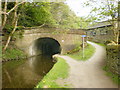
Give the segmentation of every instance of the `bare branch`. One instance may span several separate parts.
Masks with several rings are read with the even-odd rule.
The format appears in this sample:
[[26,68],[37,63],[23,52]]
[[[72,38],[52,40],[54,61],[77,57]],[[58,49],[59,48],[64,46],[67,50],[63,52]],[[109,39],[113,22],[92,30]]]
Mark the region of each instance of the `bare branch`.
[[[4,48],[3,48],[3,53],[6,50],[9,44],[10,41],[13,34],[13,35],[17,27],[17,23],[18,23],[18,17],[20,16],[18,15],[18,17],[16,18],[16,20],[15,20],[15,25],[14,25],[14,28],[8,37],[7,41]],[[16,17],[16,16],[15,16]]]
[[6,12],[0,11],[0,14],[8,14]]
[[41,26],[38,27],[43,27],[45,24],[46,23],[42,24]]
[[23,1],[17,4],[8,12],[6,13],[8,14],[12,12],[13,10],[17,8],[17,6],[18,6],[24,3],[26,1]]

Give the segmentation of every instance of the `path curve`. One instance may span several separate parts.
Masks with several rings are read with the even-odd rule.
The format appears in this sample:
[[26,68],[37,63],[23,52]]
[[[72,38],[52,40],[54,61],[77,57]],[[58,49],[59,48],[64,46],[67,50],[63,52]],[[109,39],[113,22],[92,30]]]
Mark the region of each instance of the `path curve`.
[[117,87],[119,86],[114,83],[113,82],[110,77],[106,76],[106,72],[102,70],[103,65],[104,66],[106,54],[105,48],[94,43],[90,42],[87,42],[92,45],[96,48],[96,50],[94,54],[89,60],[85,61],[78,61],[71,58],[67,56],[56,55],[59,57],[61,57],[66,60],[66,61],[69,65],[70,66],[70,70],[68,78],[64,79],[59,79],[56,81],[57,83],[62,85],[67,84],[69,84],[71,88],[119,88]]

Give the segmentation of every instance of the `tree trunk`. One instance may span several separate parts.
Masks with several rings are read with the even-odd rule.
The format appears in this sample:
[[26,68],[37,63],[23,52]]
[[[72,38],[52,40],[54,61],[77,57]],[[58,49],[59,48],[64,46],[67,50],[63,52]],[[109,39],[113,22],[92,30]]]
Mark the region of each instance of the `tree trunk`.
[[17,4],[17,0],[16,1],[16,3],[14,7],[8,12],[7,11],[7,0],[5,0],[4,10],[2,11],[0,11],[0,14],[3,14],[4,16],[1,28],[2,31],[6,23],[7,19],[7,15],[8,15],[20,5],[24,3],[26,1],[23,0],[22,2],[18,3]]
[[[3,29],[6,23],[7,19],[7,15],[8,14],[4,14],[4,17],[2,25],[1,30]],[[5,0],[4,11],[4,13],[8,12],[7,11],[7,0]]]
[[18,18],[15,22],[15,25],[13,30],[8,37],[7,41],[4,48],[3,49],[3,53],[5,51],[8,46],[12,36],[14,33],[16,29],[17,25]]
[[[3,52],[6,50],[10,42],[11,38],[15,31],[17,26],[18,18],[17,12],[17,8],[15,8],[14,16],[13,21],[14,19],[13,25],[14,23],[14,28],[8,37],[7,41],[3,49]],[[16,3],[15,5],[17,5],[17,0]]]
[[117,24],[116,31],[116,37],[117,45],[120,44],[120,39],[119,41],[120,37],[120,0],[118,3],[118,16],[116,24]]

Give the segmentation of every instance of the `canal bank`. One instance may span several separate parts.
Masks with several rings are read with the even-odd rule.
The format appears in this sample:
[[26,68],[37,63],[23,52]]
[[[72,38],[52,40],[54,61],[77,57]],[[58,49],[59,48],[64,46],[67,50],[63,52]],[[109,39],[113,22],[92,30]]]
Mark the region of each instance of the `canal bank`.
[[63,79],[67,78],[69,74],[69,66],[64,59],[60,58],[61,57],[56,57],[56,55],[53,56],[57,59],[57,63],[55,64],[54,65],[52,69],[46,74],[42,80],[42,82],[41,80],[35,88],[65,88],[67,86],[69,85],[60,86],[62,85],[57,84],[56,80],[60,78]]
[[[57,62],[53,67],[44,77],[38,84],[35,88],[70,88],[71,84],[70,86],[69,81],[66,81],[66,78],[68,78],[70,74],[70,71],[71,67],[67,61],[64,57],[68,57],[68,55],[72,55],[70,56],[75,55],[73,56],[77,55],[76,56],[81,58],[82,56],[82,54],[81,54],[78,56],[79,55],[77,54],[82,52],[82,49],[80,47],[80,46],[75,49],[71,51],[68,52],[71,54],[59,55],[53,55],[53,57],[57,58]],[[86,45],[85,49],[85,53],[89,51],[89,53],[86,54],[89,54],[91,52],[92,54],[88,55],[89,57],[87,57],[87,59],[91,57],[94,53],[95,52],[95,48],[90,45]],[[76,60],[75,59],[72,61],[74,64],[74,60],[77,61],[78,63],[78,60]],[[80,61],[82,60],[79,60],[79,62]],[[90,51],[94,51],[92,52]]]
[[[57,84],[52,86],[51,83],[47,84],[46,85],[47,81],[51,80],[52,82],[51,78],[52,77],[54,77],[55,73],[53,76],[51,71],[50,70],[49,74],[46,75],[44,79],[41,81],[37,87],[38,88],[116,88],[117,90],[118,86],[118,85],[113,82],[110,77],[107,76],[105,71],[102,69],[105,63],[105,56],[106,56],[105,52],[106,52],[104,47],[103,47],[91,42],[87,42],[96,48],[96,50],[93,56],[88,59],[89,60],[83,61],[79,61],[69,57],[70,56],[61,55],[57,55],[57,57],[59,57],[65,60],[65,61],[69,66],[70,70],[69,68],[69,73],[67,77],[63,78],[62,78],[58,76],[58,77],[54,82],[58,83]],[[55,72],[60,74],[62,73],[59,71]],[[63,69],[62,66],[61,68]],[[45,78],[48,77],[50,78]],[[51,75],[52,75],[51,77],[50,76]]]
[[35,57],[34,57],[26,59],[22,59],[18,61],[19,60],[14,60],[6,62],[5,61],[2,65],[2,88],[34,88],[37,84],[43,77],[45,75],[46,75],[53,66],[55,62],[54,62],[52,57],[50,56],[37,56]]

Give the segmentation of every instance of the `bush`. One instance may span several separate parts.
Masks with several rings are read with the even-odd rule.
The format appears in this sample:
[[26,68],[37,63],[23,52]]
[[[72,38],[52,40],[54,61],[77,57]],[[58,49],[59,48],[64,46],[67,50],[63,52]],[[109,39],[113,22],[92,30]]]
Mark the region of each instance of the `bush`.
[[67,54],[71,54],[73,53],[80,52],[78,51],[82,48],[80,47],[76,47],[76,48],[67,52]]
[[110,43],[112,42],[108,40],[103,43],[106,45]]
[[12,25],[6,24],[4,28],[3,29],[4,32],[8,34],[12,32],[10,31],[12,31],[14,27]]
[[120,46],[120,45],[108,45],[106,49],[107,51],[107,62],[106,60],[107,64],[108,71],[113,73],[114,74],[119,74],[120,76],[119,70],[118,70],[120,67],[119,59],[119,55],[117,54],[119,54],[119,50],[118,49]]

